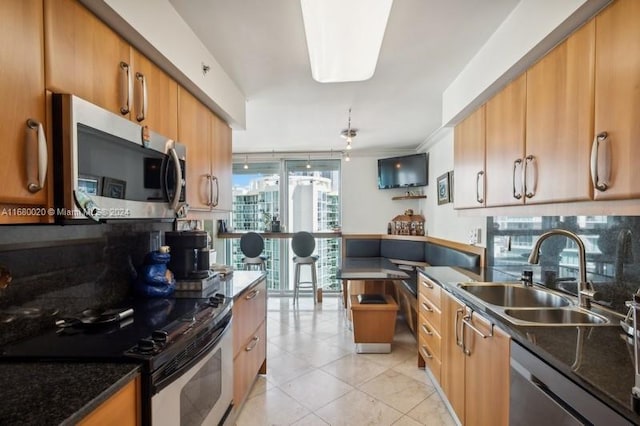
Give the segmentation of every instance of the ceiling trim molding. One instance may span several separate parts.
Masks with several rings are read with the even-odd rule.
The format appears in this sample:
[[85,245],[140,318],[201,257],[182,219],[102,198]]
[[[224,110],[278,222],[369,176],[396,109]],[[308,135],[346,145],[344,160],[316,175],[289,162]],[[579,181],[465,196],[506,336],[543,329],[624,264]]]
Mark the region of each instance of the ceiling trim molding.
[[440,128],[431,133],[416,149],[417,152],[427,152],[433,147],[442,141],[450,136],[453,131],[453,127],[440,127]]

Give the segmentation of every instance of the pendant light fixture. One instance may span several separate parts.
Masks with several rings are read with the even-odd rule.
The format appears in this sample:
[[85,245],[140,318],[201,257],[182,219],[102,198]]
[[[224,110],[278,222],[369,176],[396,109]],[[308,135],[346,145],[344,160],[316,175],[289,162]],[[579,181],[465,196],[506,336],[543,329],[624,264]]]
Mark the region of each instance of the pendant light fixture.
[[308,154],[308,160],[306,164],[306,168],[309,169],[311,168],[310,159],[310,154]]
[[245,156],[245,161],[243,167],[243,169],[247,170],[249,168],[248,163],[248,156],[249,155]]
[[348,115],[348,126],[346,130],[341,131],[341,136],[346,139],[347,144],[346,149],[351,151],[352,147],[352,138],[354,138],[357,134],[357,129],[352,129],[351,126],[351,108],[349,108]]
[[351,161],[350,157],[350,153],[348,152],[347,151],[345,157],[344,161],[346,162],[350,162]]

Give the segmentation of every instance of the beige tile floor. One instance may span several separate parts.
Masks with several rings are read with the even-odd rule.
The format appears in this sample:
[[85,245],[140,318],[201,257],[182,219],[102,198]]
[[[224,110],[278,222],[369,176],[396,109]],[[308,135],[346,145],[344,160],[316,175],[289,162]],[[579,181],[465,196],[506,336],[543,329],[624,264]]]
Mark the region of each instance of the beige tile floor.
[[325,297],[323,303],[314,306],[310,297],[300,299],[300,308],[293,309],[292,298],[271,297],[268,302],[267,323],[268,346],[267,375],[258,378],[236,422],[237,426],[252,425],[456,425],[425,372],[416,367],[416,341],[402,320],[397,321],[394,341],[391,354],[356,354],[351,333],[339,298]]

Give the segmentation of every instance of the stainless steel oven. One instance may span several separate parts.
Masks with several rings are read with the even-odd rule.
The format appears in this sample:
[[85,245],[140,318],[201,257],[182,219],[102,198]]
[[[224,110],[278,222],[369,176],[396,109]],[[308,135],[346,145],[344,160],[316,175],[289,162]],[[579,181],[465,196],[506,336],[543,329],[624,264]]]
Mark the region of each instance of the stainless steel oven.
[[90,218],[96,220],[159,218],[174,218],[186,204],[185,172],[186,164],[186,147],[175,141],[151,131],[147,128],[94,105],[76,96],[65,94],[53,94],[54,183],[54,201],[56,218],[62,220]]
[[164,379],[152,378],[152,389],[158,392],[151,396],[151,419],[153,425],[179,426],[216,425],[221,424],[230,412],[233,393],[233,353],[231,323],[229,322],[218,337],[191,359],[191,361]]

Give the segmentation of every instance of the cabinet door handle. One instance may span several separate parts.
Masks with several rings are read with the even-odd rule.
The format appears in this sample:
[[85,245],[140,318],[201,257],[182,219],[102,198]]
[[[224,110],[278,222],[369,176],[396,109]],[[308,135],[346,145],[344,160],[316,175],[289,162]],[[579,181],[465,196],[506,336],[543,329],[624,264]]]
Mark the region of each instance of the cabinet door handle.
[[432,285],[429,281],[425,280],[423,280],[421,281],[424,286],[430,289],[433,289],[433,283]]
[[[484,203],[484,171],[480,171],[477,173],[476,180],[476,198],[477,202],[481,204]],[[480,193],[480,182],[482,179],[482,196]]]
[[206,177],[209,182],[209,198],[207,204],[210,207],[214,206],[213,205],[213,176],[209,174],[206,175]]
[[425,345],[422,345],[421,347],[421,351],[424,358],[427,359],[432,359],[433,357],[428,351]]
[[422,302],[422,305],[427,312],[433,312],[433,310],[426,302]]
[[[610,184],[610,171],[611,153],[610,140],[607,132],[602,132],[595,137],[592,145],[591,156],[591,173],[593,185],[596,190],[603,192],[607,190]],[[602,147],[602,156],[600,158],[601,145]],[[600,160],[602,158],[602,163]]]
[[522,197],[522,185],[523,187],[522,178],[522,174],[520,174],[520,183],[519,188],[517,191],[516,189],[517,173],[517,169],[518,167],[522,168],[522,159],[518,159],[514,161],[513,166],[513,174],[512,178],[513,194],[513,198],[520,200]]
[[[534,155],[529,155],[525,157],[524,171],[523,169],[525,197],[531,198],[536,195],[537,185],[537,163]],[[529,184],[529,174],[526,172],[529,168],[529,164],[531,168],[531,174],[533,177],[532,182],[533,183]]]
[[[490,324],[490,331],[488,335],[486,335],[480,330],[473,325],[470,321],[473,313],[472,311],[470,314],[464,316],[462,320],[462,325],[463,341],[464,339],[464,330],[465,326],[468,327],[482,338],[485,339],[493,336],[493,324]],[[463,345],[463,351],[467,356],[471,356],[472,352]]]
[[[27,183],[28,192],[35,193],[43,189],[48,167],[48,151],[46,139],[43,127],[41,123],[29,118],[26,122],[26,145],[25,149],[26,155]],[[37,165],[36,169],[32,165],[35,161]],[[36,139],[32,139],[35,131]]]
[[[216,192],[215,198],[214,199],[212,195],[212,202],[211,206],[213,207],[217,207],[219,203],[219,182],[217,176],[212,176],[212,188],[213,186],[213,182],[215,182]],[[213,187],[212,189],[212,194],[213,194]]]
[[245,297],[246,300],[250,300],[255,298],[260,292],[259,290],[254,290],[246,296]]
[[456,310],[455,324],[454,325],[455,333],[456,345],[460,347],[464,348],[464,343],[463,336],[461,339],[458,332],[459,328],[459,319],[462,315],[464,313],[464,309],[461,308]]
[[120,111],[122,115],[126,115],[130,112],[131,102],[130,96],[131,90],[131,86],[130,65],[122,61],[119,65],[121,74],[121,78],[120,93],[121,104]]
[[139,72],[136,72],[136,79],[140,84],[140,92],[141,94],[139,102],[138,113],[136,116],[136,121],[141,122],[146,119],[147,101],[147,88],[146,79],[145,75]]
[[432,336],[433,334],[433,332],[427,328],[429,327],[425,326],[427,325],[423,323],[421,326],[422,329],[427,335]]
[[260,339],[259,336],[254,336],[249,344],[244,350],[248,352],[254,349],[258,343]]

